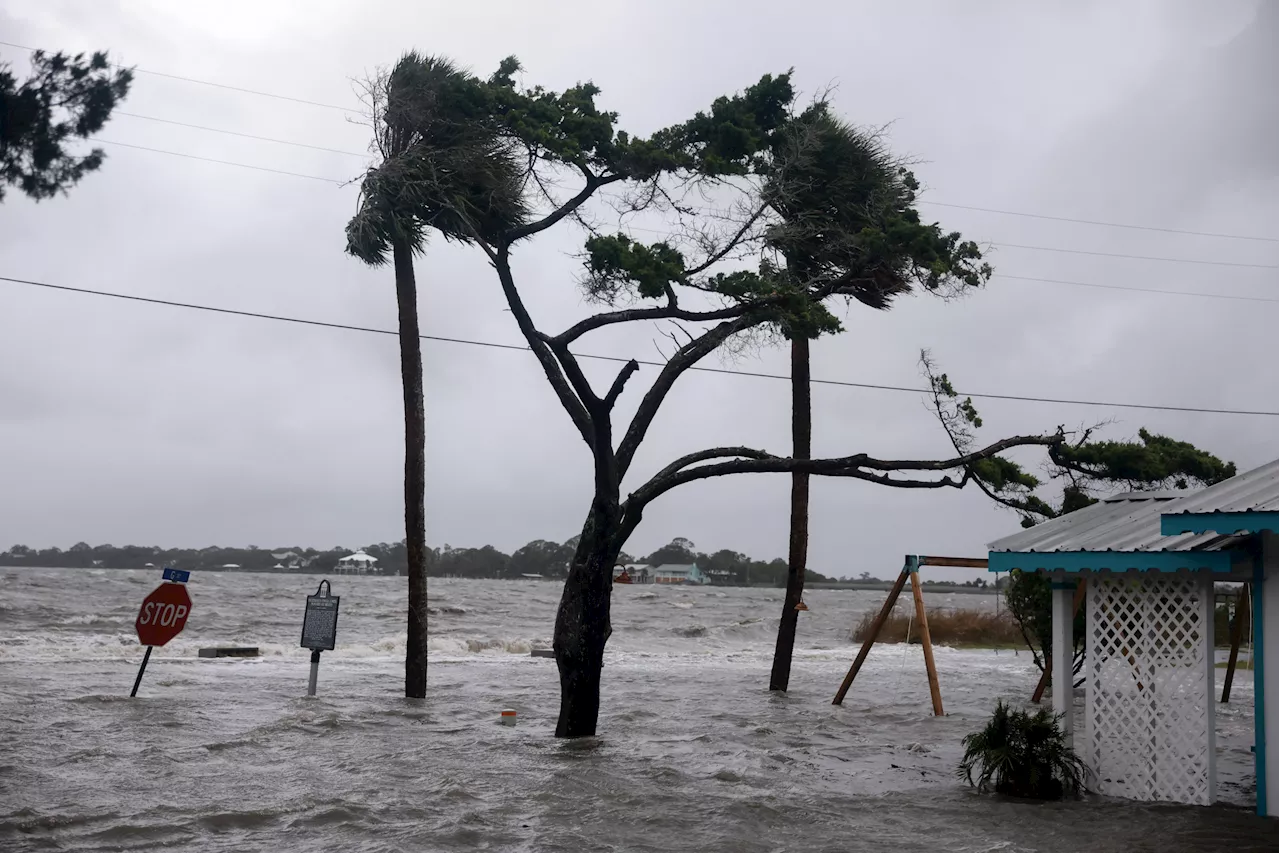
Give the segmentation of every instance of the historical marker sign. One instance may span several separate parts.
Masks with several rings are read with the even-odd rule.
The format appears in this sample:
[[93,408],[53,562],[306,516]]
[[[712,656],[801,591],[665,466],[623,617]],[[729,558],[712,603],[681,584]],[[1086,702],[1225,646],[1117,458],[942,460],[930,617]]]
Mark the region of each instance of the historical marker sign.
[[336,628],[340,596],[331,596],[328,581],[322,581],[316,594],[307,597],[300,646],[314,651],[335,649],[336,640]]
[[144,600],[135,623],[138,638],[141,644],[149,646],[164,646],[182,631],[190,614],[192,603],[185,585],[181,583],[163,583],[149,594]]

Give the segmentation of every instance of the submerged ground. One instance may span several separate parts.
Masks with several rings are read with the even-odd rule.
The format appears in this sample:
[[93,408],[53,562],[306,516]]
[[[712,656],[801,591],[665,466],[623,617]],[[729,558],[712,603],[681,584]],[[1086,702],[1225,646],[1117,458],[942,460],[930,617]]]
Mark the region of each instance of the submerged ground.
[[[599,737],[571,743],[551,738],[558,698],[554,662],[527,654],[534,645],[548,645],[559,586],[540,582],[432,581],[432,664],[427,701],[398,697],[403,671],[403,578],[334,578],[334,593],[342,595],[338,649],[324,654],[318,699],[305,699],[308,652],[297,647],[303,604],[318,577],[224,574],[192,577],[193,614],[185,634],[154,654],[136,701],[127,699],[141,654],[131,627],[140,600],[159,580],[156,572],[31,570],[0,573],[0,850],[373,851],[884,851],[1142,851],[1276,850],[1276,824],[1235,805],[1201,808],[1108,801],[1032,804],[976,794],[954,778],[961,738],[987,718],[997,697],[1025,700],[1037,677],[1027,653],[940,649],[938,655],[946,717],[932,718],[919,647],[878,646],[842,708],[829,702],[854,652],[848,629],[884,593],[819,589],[806,596],[791,692],[771,696],[766,689],[780,590],[617,587]],[[1219,709],[1219,771],[1223,798],[1243,805],[1252,799],[1251,679],[1237,676],[1232,704]],[[258,660],[200,660],[195,649],[218,643],[261,646]],[[994,597],[929,595],[930,605],[997,606]],[[504,706],[520,712],[516,728],[495,725]]]

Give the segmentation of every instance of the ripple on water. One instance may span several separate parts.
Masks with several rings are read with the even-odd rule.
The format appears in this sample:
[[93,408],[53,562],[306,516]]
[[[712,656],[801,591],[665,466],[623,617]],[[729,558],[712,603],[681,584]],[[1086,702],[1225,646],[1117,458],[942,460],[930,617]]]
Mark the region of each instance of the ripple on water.
[[[403,613],[403,578],[341,578],[334,591],[345,597],[337,650],[324,653],[318,699],[304,700],[308,651],[296,648],[300,600],[315,590],[314,578],[261,575],[192,576],[195,611],[186,633],[151,658],[142,701],[127,698],[140,652],[130,630],[103,631],[97,617],[129,612],[155,579],[123,571],[74,577],[85,605],[68,613],[64,575],[7,572],[0,659],[0,743],[11,749],[0,769],[0,851],[12,853],[40,850],[325,851],[600,850],[774,853],[781,850],[1006,851],[1116,851],[1159,847],[1160,853],[1276,850],[1274,825],[1235,808],[1157,808],[1100,799],[1040,806],[974,794],[952,776],[963,736],[979,726],[997,698],[1024,699],[1037,678],[1027,656],[938,650],[938,666],[949,717],[933,718],[919,648],[877,647],[842,707],[829,703],[856,649],[845,641],[849,625],[883,599],[880,593],[813,590],[797,643],[831,647],[796,655],[788,694],[766,690],[780,593],[772,590],[629,590],[615,597],[604,677],[600,737],[566,742],[552,738],[558,704],[555,662],[530,658],[525,643],[548,641],[560,591],[557,584],[431,581],[438,623],[427,700],[403,699],[403,634],[393,615]],[[1237,681],[1240,699],[1219,715],[1221,789],[1240,803],[1250,798],[1251,685]],[[198,647],[226,642],[229,624],[237,640],[272,652],[252,665],[218,666],[194,657]],[[520,710],[515,729],[494,724],[504,706]],[[199,621],[216,610],[226,622]]]

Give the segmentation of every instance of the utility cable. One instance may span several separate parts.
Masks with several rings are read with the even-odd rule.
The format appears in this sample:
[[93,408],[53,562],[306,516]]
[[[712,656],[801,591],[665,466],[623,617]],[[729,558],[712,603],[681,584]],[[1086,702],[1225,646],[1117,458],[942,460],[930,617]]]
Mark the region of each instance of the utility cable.
[[[328,328],[396,336],[397,331],[197,304],[69,286],[0,275],[0,281],[54,290],[224,314]],[[1270,411],[1128,403],[1092,400],[1066,399],[1007,394],[957,392],[960,396],[985,399],[1194,413],[1278,417],[1280,412]],[[920,394],[932,393],[927,389],[914,387],[824,379],[811,379],[812,384]],[[419,335],[424,340],[528,352],[528,346],[431,335]],[[790,381],[789,375],[702,366],[693,366],[693,371]],[[577,358],[623,363],[634,361],[643,366],[665,367],[667,363],[607,355],[576,353]]]

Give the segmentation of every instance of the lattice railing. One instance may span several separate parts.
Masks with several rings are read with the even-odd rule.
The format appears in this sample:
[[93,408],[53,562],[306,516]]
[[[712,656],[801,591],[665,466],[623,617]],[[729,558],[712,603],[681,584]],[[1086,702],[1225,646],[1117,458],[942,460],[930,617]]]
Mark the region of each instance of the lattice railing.
[[1090,577],[1087,599],[1088,661],[1086,687],[1087,742],[1082,754],[1093,772],[1093,785],[1099,793],[1134,799],[1210,804],[1213,798],[1214,748],[1212,686],[1212,581],[1194,575],[1141,574]]

